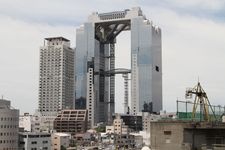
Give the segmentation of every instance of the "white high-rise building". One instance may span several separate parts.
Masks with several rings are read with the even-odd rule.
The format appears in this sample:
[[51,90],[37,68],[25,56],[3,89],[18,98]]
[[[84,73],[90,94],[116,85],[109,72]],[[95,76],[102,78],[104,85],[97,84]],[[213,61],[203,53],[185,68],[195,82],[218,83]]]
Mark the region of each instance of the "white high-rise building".
[[51,38],[45,38],[44,42],[44,46],[40,46],[40,67],[39,90],[39,110],[43,116],[55,116],[59,110],[66,109],[70,109],[74,108],[74,50],[70,46],[70,41],[62,37],[53,37]]
[[18,138],[19,120],[19,110],[15,109],[11,107],[10,101],[6,100],[0,99],[0,150],[18,150]]

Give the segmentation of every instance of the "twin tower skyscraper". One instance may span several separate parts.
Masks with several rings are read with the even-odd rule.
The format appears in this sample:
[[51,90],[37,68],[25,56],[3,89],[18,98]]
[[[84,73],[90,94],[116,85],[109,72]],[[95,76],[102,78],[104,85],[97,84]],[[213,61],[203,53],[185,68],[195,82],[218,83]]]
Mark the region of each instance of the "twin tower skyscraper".
[[[98,122],[112,122],[112,116],[115,112],[115,74],[127,74],[131,73],[131,102],[127,112],[135,116],[138,112],[159,112],[162,108],[162,74],[161,39],[161,30],[152,24],[143,14],[140,8],[133,8],[130,10],[126,10],[100,14],[96,13],[90,15],[87,22],[77,29],[76,34],[76,50],[71,48],[67,39],[60,37],[50,38],[46,38],[47,44],[40,48],[40,69],[39,92],[39,111],[44,115],[51,115],[63,109],[70,109],[74,108],[81,109],[87,109],[88,113],[88,119],[91,126],[95,126]],[[116,37],[122,32],[130,29],[131,35],[131,69],[121,69],[115,68],[115,51]]]

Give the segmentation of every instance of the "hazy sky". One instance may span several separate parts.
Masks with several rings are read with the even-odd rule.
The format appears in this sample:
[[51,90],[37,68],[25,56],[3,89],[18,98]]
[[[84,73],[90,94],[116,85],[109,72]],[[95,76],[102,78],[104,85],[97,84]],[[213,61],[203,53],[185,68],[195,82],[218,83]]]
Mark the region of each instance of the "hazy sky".
[[[199,77],[202,84],[209,97],[212,104],[221,105],[225,105],[225,12],[225,0],[124,0],[27,0],[0,0],[0,95],[7,99],[11,100],[13,107],[20,109],[22,113],[25,112],[34,112],[38,105],[38,87],[39,65],[39,48],[43,43],[44,37],[59,36],[63,36],[71,40],[72,47],[75,47],[75,40],[76,28],[86,21],[89,14],[96,11],[101,13],[102,12],[118,11],[139,6],[148,19],[152,20],[155,25],[159,26],[162,30],[163,71],[163,110],[176,111],[176,99],[183,100],[186,87],[192,87],[196,84]],[[117,48],[117,66],[129,67],[129,53],[130,41],[129,33],[122,33],[119,37]],[[123,99],[123,94],[121,90],[117,90],[117,99]],[[122,107],[122,103],[117,101],[117,110]],[[120,76],[118,80],[123,81]]]

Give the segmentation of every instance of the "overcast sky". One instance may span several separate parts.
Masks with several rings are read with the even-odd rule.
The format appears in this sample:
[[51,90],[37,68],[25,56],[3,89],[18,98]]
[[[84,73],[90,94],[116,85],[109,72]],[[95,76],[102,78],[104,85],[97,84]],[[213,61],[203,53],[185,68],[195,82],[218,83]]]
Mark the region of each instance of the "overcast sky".
[[[163,109],[169,111],[176,111],[176,99],[185,100],[184,94],[186,87],[192,87],[197,83],[198,77],[208,95],[212,104],[219,105],[225,105],[225,8],[225,0],[139,0],[57,0],[0,0],[0,95],[3,95],[5,99],[11,100],[13,107],[20,109],[21,113],[26,112],[34,112],[38,105],[38,87],[39,65],[39,47],[43,45],[43,41],[44,37],[61,36],[70,39],[73,47],[75,47],[75,40],[76,28],[86,21],[89,14],[93,12],[103,12],[118,11],[139,6],[148,19],[152,20],[155,25],[159,26],[162,30],[163,71]],[[116,48],[117,56],[117,66],[129,67],[129,50],[130,46],[129,33],[122,33],[119,37],[118,43]],[[121,90],[117,90],[117,99],[123,99],[123,94]],[[122,107],[122,103],[117,101],[117,109]],[[125,56],[128,60],[124,61]]]

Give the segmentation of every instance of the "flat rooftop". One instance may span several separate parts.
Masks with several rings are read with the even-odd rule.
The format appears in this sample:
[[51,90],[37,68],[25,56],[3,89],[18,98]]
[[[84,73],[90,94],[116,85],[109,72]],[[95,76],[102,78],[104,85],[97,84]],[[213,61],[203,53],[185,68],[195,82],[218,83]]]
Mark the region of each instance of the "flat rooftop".
[[63,37],[48,37],[50,38],[45,38],[45,40],[50,41],[55,40],[59,40],[68,42],[71,41]]

